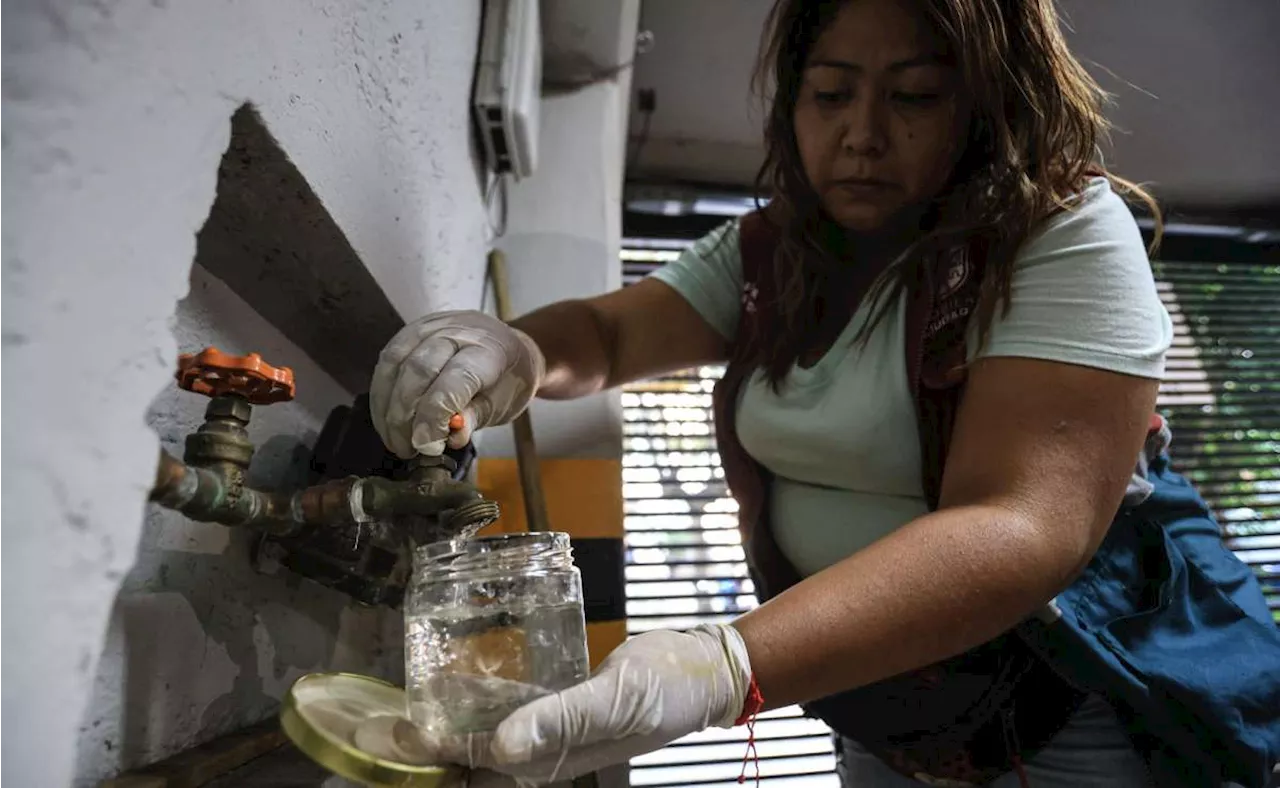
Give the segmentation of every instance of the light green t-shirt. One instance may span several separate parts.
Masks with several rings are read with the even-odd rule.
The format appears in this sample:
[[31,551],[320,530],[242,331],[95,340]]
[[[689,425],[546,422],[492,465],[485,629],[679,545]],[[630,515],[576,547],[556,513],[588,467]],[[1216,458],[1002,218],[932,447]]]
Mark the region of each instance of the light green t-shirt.
[[[868,303],[859,308],[834,346],[812,368],[793,367],[781,391],[775,394],[758,371],[743,389],[737,412],[739,437],[749,454],[774,474],[771,502],[774,535],[782,552],[805,577],[826,568],[928,511],[922,487],[917,426],[905,372],[905,305],[900,297],[862,346],[850,341],[873,311]],[[994,322],[987,345],[970,358],[1012,356],[1064,362],[1159,380],[1172,336],[1172,323],[1158,296],[1142,238],[1129,209],[1102,178],[1089,184],[1073,210],[1053,216],[1026,244],[1016,259],[1009,315]],[[703,238],[677,259],[652,275],[679,292],[712,327],[728,339],[736,333],[742,300],[742,269],[736,220]]]

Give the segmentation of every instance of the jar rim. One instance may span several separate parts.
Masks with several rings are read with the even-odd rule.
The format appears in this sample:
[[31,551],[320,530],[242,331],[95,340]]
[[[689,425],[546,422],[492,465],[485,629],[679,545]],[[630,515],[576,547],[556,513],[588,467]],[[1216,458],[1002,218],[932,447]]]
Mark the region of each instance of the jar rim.
[[433,564],[470,556],[491,555],[496,558],[518,551],[527,552],[554,552],[567,551],[571,546],[570,534],[564,532],[543,531],[533,532],[506,533],[466,538],[461,537],[430,543],[416,548],[414,552],[415,563]]

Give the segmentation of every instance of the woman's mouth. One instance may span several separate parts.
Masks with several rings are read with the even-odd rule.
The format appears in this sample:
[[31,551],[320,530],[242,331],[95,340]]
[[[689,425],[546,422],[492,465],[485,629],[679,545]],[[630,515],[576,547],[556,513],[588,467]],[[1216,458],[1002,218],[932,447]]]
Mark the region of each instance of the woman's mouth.
[[853,178],[845,178],[834,181],[833,185],[843,196],[858,199],[878,198],[895,188],[893,184],[887,181],[875,178],[868,178],[857,177]]

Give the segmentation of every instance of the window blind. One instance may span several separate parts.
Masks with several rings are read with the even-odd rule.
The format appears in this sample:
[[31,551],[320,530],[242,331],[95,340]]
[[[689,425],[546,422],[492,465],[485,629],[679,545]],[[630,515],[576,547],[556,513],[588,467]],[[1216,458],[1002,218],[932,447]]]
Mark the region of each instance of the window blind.
[[1157,406],[1174,431],[1170,455],[1174,468],[1194,483],[1216,514],[1226,545],[1257,573],[1275,620],[1280,624],[1280,262],[1185,262],[1157,261],[1153,265],[1160,294],[1174,322],[1175,336]]

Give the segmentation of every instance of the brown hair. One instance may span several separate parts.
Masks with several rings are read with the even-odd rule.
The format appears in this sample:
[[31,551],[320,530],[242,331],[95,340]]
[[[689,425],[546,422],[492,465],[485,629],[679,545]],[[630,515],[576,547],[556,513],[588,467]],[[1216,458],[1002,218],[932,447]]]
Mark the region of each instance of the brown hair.
[[[1098,145],[1110,128],[1101,111],[1108,96],[1067,49],[1052,0],[918,0],[958,68],[972,107],[969,132],[948,186],[928,208],[924,235],[869,291],[877,310],[856,337],[863,341],[908,283],[920,279],[921,267],[962,247],[986,259],[977,312],[981,342],[985,342],[998,308],[1008,309],[1015,253],[1041,221],[1066,205],[1092,175],[1104,175],[1120,195],[1144,203],[1156,219],[1156,244],[1160,233],[1160,210],[1144,189],[1107,172],[1095,160]],[[765,136],[766,156],[756,181],[761,195],[771,198],[764,214],[780,229],[781,238],[768,276],[776,302],[759,304],[751,353],[776,389],[796,362],[831,338],[829,317],[839,316],[839,306],[823,301],[847,275],[848,264],[838,258],[840,230],[823,216],[800,159],[792,120],[806,62],[815,41],[845,3],[840,0],[776,0],[765,29],[753,84],[766,105]]]

